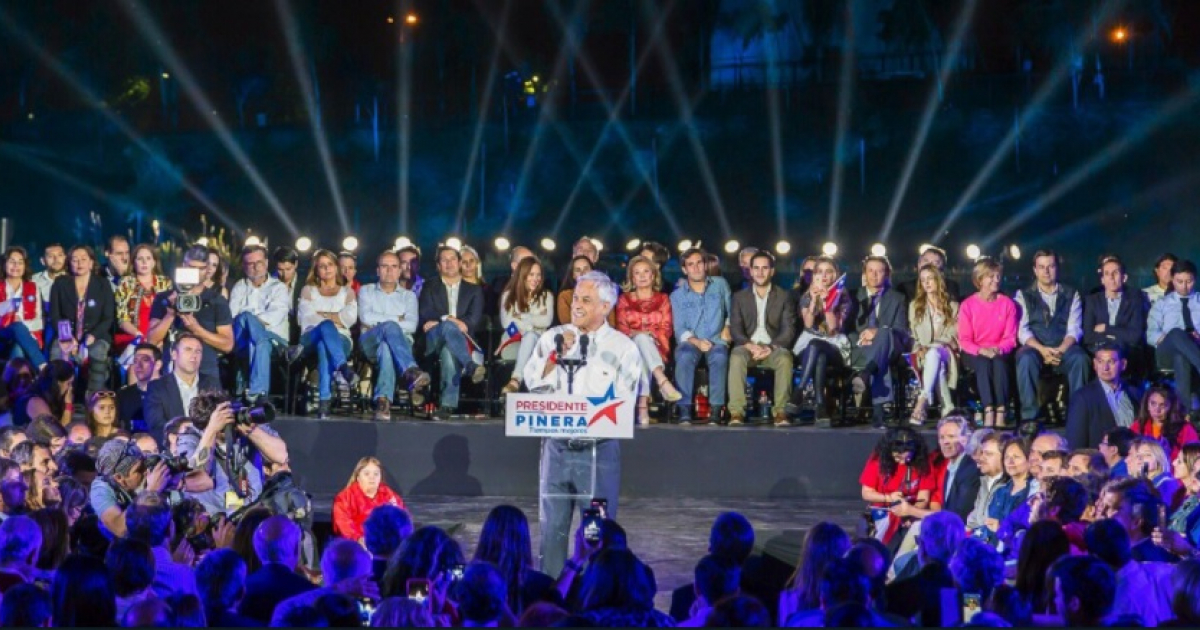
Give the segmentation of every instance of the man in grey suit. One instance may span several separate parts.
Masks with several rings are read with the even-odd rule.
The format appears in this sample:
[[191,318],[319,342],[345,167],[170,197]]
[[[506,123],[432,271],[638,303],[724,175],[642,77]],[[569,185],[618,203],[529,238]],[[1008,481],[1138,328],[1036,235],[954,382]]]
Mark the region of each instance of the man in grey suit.
[[853,385],[856,394],[865,393],[869,383],[872,406],[873,425],[877,428],[883,428],[884,422],[883,404],[893,398],[894,379],[890,368],[900,354],[907,350],[909,342],[909,328],[906,303],[903,296],[890,288],[891,264],[884,256],[869,256],[863,261],[862,286],[856,295],[855,312],[848,335],[852,344],[851,365],[857,372]]
[[730,330],[734,347],[730,354],[729,367],[729,401],[730,425],[741,425],[745,420],[746,399],[744,385],[749,367],[763,366],[774,371],[773,419],[776,426],[785,426],[789,424],[784,410],[790,396],[793,357],[790,349],[795,337],[796,312],[794,302],[786,291],[772,283],[775,270],[775,258],[767,251],[758,251],[749,259],[751,286],[736,292],[732,298]]

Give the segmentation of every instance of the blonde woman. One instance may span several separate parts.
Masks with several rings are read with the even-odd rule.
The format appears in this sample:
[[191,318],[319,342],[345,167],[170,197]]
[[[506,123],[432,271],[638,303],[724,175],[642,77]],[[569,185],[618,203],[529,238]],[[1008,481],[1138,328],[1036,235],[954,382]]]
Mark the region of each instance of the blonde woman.
[[673,403],[681,400],[682,395],[666,376],[664,366],[670,351],[670,339],[673,333],[673,316],[669,296],[662,292],[662,277],[658,266],[648,258],[637,256],[630,261],[627,267],[627,279],[615,308],[618,330],[632,339],[638,347],[643,360],[645,382],[638,400],[638,424],[648,424],[649,379],[654,378],[665,401]]
[[[500,320],[504,337],[497,351],[505,360],[516,360],[512,378],[501,390],[502,396],[519,391],[525,366],[536,347],[541,334],[554,324],[554,302],[552,293],[545,286],[545,276],[542,264],[535,258],[529,257],[520,261],[508,286],[501,297]],[[514,340],[519,334],[519,342]]]
[[984,409],[984,427],[994,427],[1003,424],[1010,395],[1009,371],[1011,370],[1013,354],[1018,344],[1019,310],[1014,300],[1000,292],[1002,266],[993,259],[981,259],[975,266],[971,277],[978,292],[963,301],[958,318],[958,341],[965,360],[975,373],[978,387]]
[[915,297],[909,306],[908,314],[913,341],[913,352],[922,371],[922,391],[912,412],[910,423],[920,425],[926,418],[926,410],[936,388],[944,409],[953,407],[950,389],[957,383],[958,371],[958,336],[957,325],[959,304],[950,298],[942,271],[933,265],[925,265],[919,271]]
[[335,373],[353,387],[359,379],[347,362],[347,357],[352,347],[350,328],[358,321],[357,297],[339,271],[337,256],[331,251],[322,249],[313,254],[313,263],[298,301],[297,318],[302,332],[300,344],[288,349],[287,359],[292,363],[307,353],[314,352],[318,355],[319,419],[329,418],[332,397],[331,380]]
[[363,539],[363,523],[376,506],[390,505],[404,509],[404,502],[398,494],[382,482],[382,466],[379,460],[373,457],[368,456],[360,459],[356,465],[344,489],[336,495],[333,506],[333,525],[335,534],[359,542]]

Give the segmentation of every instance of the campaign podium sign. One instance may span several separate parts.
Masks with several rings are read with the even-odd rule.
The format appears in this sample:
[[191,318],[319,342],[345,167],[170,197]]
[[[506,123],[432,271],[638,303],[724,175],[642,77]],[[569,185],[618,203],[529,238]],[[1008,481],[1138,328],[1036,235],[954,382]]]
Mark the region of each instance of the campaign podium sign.
[[616,397],[611,386],[606,395],[597,397],[557,394],[509,394],[506,398],[506,436],[569,439],[632,439],[634,435],[636,402],[632,397]]

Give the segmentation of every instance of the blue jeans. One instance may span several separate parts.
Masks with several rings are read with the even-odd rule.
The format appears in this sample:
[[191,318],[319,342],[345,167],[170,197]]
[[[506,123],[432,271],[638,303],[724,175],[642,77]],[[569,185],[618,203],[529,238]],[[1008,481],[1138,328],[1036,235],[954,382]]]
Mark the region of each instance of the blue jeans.
[[855,344],[851,352],[851,367],[862,370],[865,375],[869,376],[872,405],[880,405],[893,399],[893,378],[891,366],[901,351],[902,341],[896,331],[887,329],[879,329],[870,345],[862,346]]
[[248,393],[251,397],[268,393],[270,382],[270,365],[272,356],[276,351],[286,346],[286,341],[268,330],[256,316],[248,312],[243,312],[233,319],[233,327],[235,350],[238,354],[246,353],[249,357],[250,373]]
[[332,399],[331,388],[332,373],[348,361],[346,357],[352,348],[352,343],[350,339],[340,334],[336,326],[332,321],[326,320],[303,334],[300,341],[307,354],[315,351],[318,358],[318,375],[319,399],[323,401]]
[[709,400],[712,406],[724,405],[726,400],[729,348],[724,345],[714,344],[706,354],[689,342],[684,342],[677,347],[675,353],[676,367],[675,372],[676,384],[683,397],[677,404],[685,408],[693,404],[695,369],[701,357],[706,356],[708,372]]
[[360,341],[363,353],[376,360],[378,373],[375,383],[373,397],[392,400],[395,390],[396,375],[416,365],[412,352],[411,344],[397,322],[386,322],[375,326],[360,336]]
[[[1022,420],[1032,420],[1036,418],[1040,409],[1037,389],[1041,371],[1044,362],[1040,353],[1030,347],[1022,347],[1016,351],[1016,365],[1018,394],[1020,399]],[[1059,365],[1053,367],[1053,371],[1068,378],[1068,397],[1087,383],[1089,356],[1079,345],[1072,345],[1064,353]]]
[[443,321],[426,332],[427,349],[426,354],[440,354],[441,395],[440,406],[454,408],[458,407],[460,384],[464,368],[472,362],[466,336],[451,322]]
[[46,359],[37,341],[24,323],[18,321],[0,329],[0,343],[11,346],[10,357],[23,357],[27,359],[38,369],[46,363]]

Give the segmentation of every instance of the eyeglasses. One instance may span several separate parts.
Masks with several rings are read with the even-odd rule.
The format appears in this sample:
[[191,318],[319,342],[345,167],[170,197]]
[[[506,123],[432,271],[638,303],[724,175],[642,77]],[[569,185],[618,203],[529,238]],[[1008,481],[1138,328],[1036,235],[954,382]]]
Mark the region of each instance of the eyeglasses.
[[116,398],[117,394],[113,391],[106,390],[102,390],[93,393],[92,398]]

